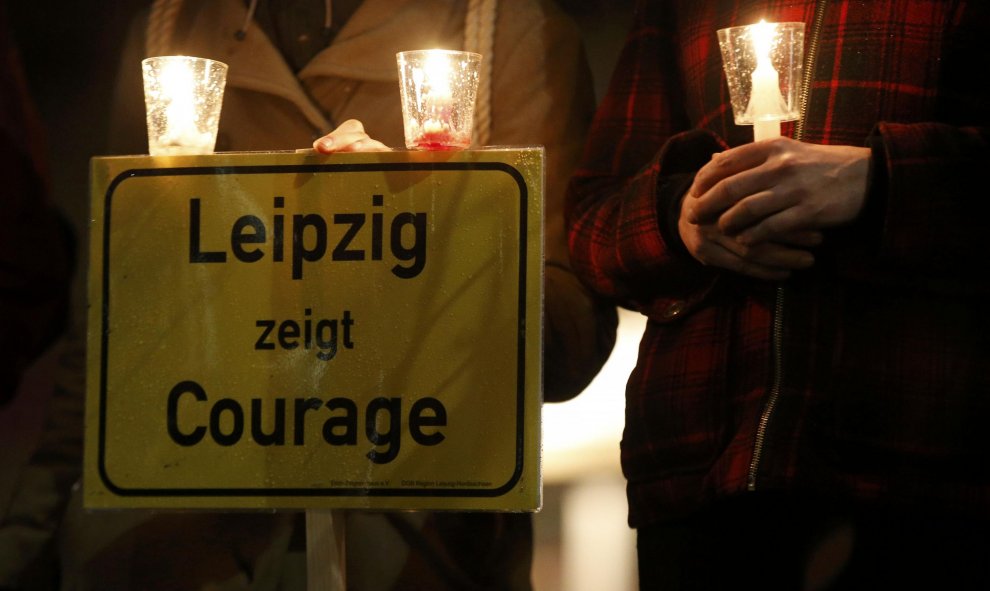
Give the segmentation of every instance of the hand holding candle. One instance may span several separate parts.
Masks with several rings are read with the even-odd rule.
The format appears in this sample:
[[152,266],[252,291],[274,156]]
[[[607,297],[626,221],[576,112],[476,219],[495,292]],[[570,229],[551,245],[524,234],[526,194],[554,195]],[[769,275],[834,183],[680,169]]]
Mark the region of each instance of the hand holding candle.
[[761,21],[753,25],[728,28],[717,30],[736,125],[754,125],[754,139],[758,140],[780,136],[780,122],[794,120],[800,117],[797,98],[802,66],[804,23],[769,23]]
[[410,149],[441,150],[462,149],[470,146],[473,127],[473,113],[478,84],[478,66],[482,57],[476,53],[442,50],[422,50],[397,53],[397,62],[399,70],[406,147]]
[[682,241],[691,256],[703,264],[761,279],[782,281],[794,271],[811,267],[815,262],[814,248],[822,241],[826,229],[851,223],[860,215],[864,206],[871,153],[868,148],[818,145],[787,139],[767,144],[758,141],[780,136],[780,122],[799,119],[798,88],[802,67],[804,23],[761,23],[717,31],[736,124],[754,126],[754,142],[740,145],[714,155],[713,160],[699,169],[683,200],[677,228]]

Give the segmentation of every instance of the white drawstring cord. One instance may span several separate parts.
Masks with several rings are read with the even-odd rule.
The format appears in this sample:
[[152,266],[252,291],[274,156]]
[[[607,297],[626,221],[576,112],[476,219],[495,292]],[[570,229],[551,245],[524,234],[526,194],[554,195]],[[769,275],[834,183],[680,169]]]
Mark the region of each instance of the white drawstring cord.
[[235,34],[235,38],[241,42],[246,36],[247,28],[248,28],[257,8],[258,0],[251,0],[244,21],[242,25]]
[[473,145],[484,146],[489,142],[491,127],[491,89],[494,54],[494,36],[497,12],[497,0],[469,0],[465,23],[465,32],[464,49],[483,55],[479,75],[479,85],[477,93],[474,116],[474,130]]
[[171,52],[172,39],[179,10],[183,0],[154,0],[151,8],[146,31],[146,55],[151,56],[160,56]]

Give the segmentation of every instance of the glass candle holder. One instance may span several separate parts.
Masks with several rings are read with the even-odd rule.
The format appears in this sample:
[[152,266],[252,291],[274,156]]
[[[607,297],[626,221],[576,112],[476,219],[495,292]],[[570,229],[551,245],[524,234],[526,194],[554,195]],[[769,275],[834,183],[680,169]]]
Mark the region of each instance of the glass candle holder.
[[399,73],[405,142],[407,149],[434,150],[468,149],[472,140],[474,110],[479,78],[479,65],[483,56],[476,53],[459,51],[432,49],[400,52],[396,56]]
[[735,121],[736,125],[753,125],[755,140],[780,136],[780,122],[800,119],[799,89],[803,66],[804,22],[768,23],[761,21],[757,24],[719,29],[717,33]]
[[221,62],[204,58],[184,56],[159,56],[145,59],[142,64],[149,148],[150,155],[210,154],[214,151],[228,66]]

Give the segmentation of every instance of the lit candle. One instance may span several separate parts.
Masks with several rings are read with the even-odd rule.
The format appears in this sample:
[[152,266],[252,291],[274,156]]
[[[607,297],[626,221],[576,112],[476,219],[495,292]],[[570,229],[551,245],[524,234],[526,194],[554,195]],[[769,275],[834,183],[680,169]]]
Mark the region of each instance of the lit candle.
[[804,23],[798,22],[768,23],[762,20],[757,24],[724,28],[716,31],[722,56],[734,119],[737,125],[753,125],[755,141],[781,136],[780,122],[797,120],[801,116],[796,104],[796,83],[801,77],[804,31]]
[[142,60],[142,75],[144,84],[149,153],[154,156],[167,155],[209,154],[213,152],[221,109],[227,70],[227,64],[213,60],[188,56],[154,56]]
[[749,28],[757,64],[751,75],[751,95],[746,111],[747,116],[752,119],[754,127],[754,137],[756,141],[780,136],[780,121],[787,118],[787,107],[780,90],[779,76],[771,61],[770,55],[777,25],[762,20]]
[[473,111],[478,79],[478,64],[482,56],[473,53],[434,49],[397,53],[402,97],[403,117],[406,146],[411,149],[442,150],[462,149],[470,146],[471,142]]

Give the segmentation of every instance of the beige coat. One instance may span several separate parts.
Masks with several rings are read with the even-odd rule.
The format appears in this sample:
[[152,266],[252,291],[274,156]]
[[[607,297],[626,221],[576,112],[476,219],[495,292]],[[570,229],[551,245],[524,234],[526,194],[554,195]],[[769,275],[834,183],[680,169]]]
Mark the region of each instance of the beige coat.
[[[303,148],[347,118],[361,119],[371,136],[397,148],[403,144],[395,52],[411,48],[463,48],[466,0],[365,0],[331,44],[295,75],[261,29],[252,23],[242,41],[234,37],[247,15],[242,0],[187,0],[176,17],[173,38],[161,52],[211,57],[230,65],[216,150],[270,150]],[[501,0],[498,4],[492,60],[490,145],[544,145],[547,151],[545,391],[548,400],[568,399],[584,388],[604,362],[614,342],[615,308],[595,302],[570,272],[563,228],[563,189],[579,155],[594,106],[589,74],[577,29],[558,9],[543,0]],[[298,514],[172,514],[162,517],[149,512],[84,513],[75,494],[63,522],[61,541],[66,589],[199,588],[232,589],[301,589]],[[444,514],[438,523],[433,516],[419,517],[416,525],[439,545],[451,563],[477,579],[496,575],[502,588],[525,589],[529,586],[529,521],[525,516]],[[65,372],[57,392],[48,440],[62,446],[53,466],[51,453],[25,471],[28,480],[11,510],[11,518],[35,528],[0,528],[0,554],[13,547],[27,558],[47,533],[66,491],[65,472],[79,471],[78,461],[65,457],[66,442],[76,439],[83,392],[82,372]],[[385,556],[369,570],[359,559],[349,576],[353,588],[384,589],[397,577],[415,578],[427,588],[444,589],[439,580],[433,586],[421,563],[405,562],[406,547],[380,516],[357,515],[348,529],[354,553],[373,536],[372,552]],[[121,66],[111,142],[114,153],[147,153],[139,62],[145,55],[145,31],[161,31],[140,21],[133,29]],[[16,576],[19,561],[0,559],[0,584]],[[83,344],[78,338],[71,343],[78,352]],[[456,538],[469,533],[470,545]]]
[[[311,146],[312,141],[349,118],[361,120],[371,136],[392,147],[403,147],[402,124],[395,53],[404,50],[436,47],[460,50],[464,44],[464,23],[469,0],[365,0],[331,44],[295,75],[258,25],[250,24],[242,41],[234,37],[246,18],[242,0],[186,1],[177,17],[172,41],[164,43],[161,51],[213,58],[228,63],[229,70],[217,146],[217,151],[294,149]],[[545,398],[550,401],[572,398],[590,382],[611,350],[616,322],[614,308],[597,303],[570,272],[563,218],[564,189],[579,157],[595,104],[590,75],[578,29],[558,8],[545,0],[501,0],[498,5],[491,65],[491,145],[544,145],[547,151],[546,222],[546,257],[547,261]],[[146,56],[145,28],[135,27],[121,70],[115,122],[111,144],[117,153],[147,153],[139,60]],[[165,26],[152,24],[149,30],[160,33]]]

